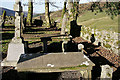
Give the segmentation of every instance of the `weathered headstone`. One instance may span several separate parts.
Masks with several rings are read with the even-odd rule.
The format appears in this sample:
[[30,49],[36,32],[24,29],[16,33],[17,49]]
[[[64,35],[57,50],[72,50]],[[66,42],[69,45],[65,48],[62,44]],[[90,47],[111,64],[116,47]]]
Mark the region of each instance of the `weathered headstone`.
[[108,65],[104,65],[100,67],[102,68],[101,75],[101,80],[105,80],[105,79],[109,78],[109,80],[113,80],[112,79],[113,68],[112,68]]
[[70,34],[73,38],[78,37],[80,37],[81,25],[77,25],[77,22],[74,20],[70,22]]
[[16,0],[14,7],[15,13],[15,35],[11,42],[9,43],[8,47],[8,51],[6,60],[4,61],[3,62],[2,66],[16,66],[17,63],[21,54],[24,54],[24,44],[22,43],[21,32],[21,16],[22,8],[20,0]]

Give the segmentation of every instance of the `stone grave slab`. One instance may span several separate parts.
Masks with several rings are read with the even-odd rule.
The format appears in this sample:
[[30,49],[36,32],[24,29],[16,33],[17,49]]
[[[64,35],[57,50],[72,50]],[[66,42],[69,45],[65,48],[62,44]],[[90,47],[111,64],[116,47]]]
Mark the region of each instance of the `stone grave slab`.
[[[93,69],[91,67],[94,66],[94,62],[93,64],[92,61],[88,60],[90,59],[88,58],[83,54],[80,52],[66,52],[64,53],[52,53],[41,55],[35,54],[29,55],[25,55],[24,57],[24,54],[22,55],[23,57],[21,57],[19,62],[17,66],[17,69],[20,70],[25,70],[23,69],[28,70],[26,69],[30,70],[35,69],[54,68],[66,67],[70,67],[82,65],[85,65],[90,67],[89,69]],[[39,56],[37,56],[34,55],[38,55]],[[34,57],[32,56],[36,56],[35,57]]]

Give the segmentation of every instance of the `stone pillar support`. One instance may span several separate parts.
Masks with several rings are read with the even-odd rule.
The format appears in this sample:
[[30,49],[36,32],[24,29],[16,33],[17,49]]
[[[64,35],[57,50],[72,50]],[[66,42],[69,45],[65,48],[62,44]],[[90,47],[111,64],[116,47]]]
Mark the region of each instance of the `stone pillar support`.
[[47,41],[51,41],[53,40],[49,37],[42,37],[41,40],[43,43],[43,47],[42,48],[43,52],[45,52],[46,54],[47,50]]
[[64,40],[63,39],[62,46],[62,51],[63,53],[66,52],[67,48],[67,45],[68,41]]

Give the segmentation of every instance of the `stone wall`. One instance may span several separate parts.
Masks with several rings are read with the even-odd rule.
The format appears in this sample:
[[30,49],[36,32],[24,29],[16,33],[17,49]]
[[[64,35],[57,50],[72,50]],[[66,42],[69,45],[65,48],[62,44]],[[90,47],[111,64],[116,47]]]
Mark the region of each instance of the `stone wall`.
[[120,37],[120,33],[109,31],[103,30],[101,31],[97,29],[93,29],[89,27],[83,26],[82,25],[81,32],[81,37],[82,37],[86,40],[90,41],[91,35],[92,34],[94,34],[95,38],[95,40],[94,44],[98,45],[98,42],[101,42],[101,46],[105,48],[110,50],[116,54],[120,55],[119,50],[120,52],[120,46],[119,48],[120,43],[120,39],[117,37]]

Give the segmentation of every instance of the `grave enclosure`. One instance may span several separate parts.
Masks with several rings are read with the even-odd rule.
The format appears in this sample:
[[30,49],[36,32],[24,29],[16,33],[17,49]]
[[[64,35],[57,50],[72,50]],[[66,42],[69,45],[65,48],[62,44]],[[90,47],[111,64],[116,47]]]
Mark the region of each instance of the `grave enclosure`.
[[[49,37],[42,37],[40,38],[42,43],[43,43],[42,49],[44,54],[26,54],[27,50],[26,47],[28,46],[27,44],[21,36],[22,33],[23,35],[23,31],[25,28],[23,21],[22,9],[21,2],[18,0],[16,0],[14,7],[15,15],[15,34],[8,46],[8,49],[7,58],[2,61],[1,65],[4,66],[12,66],[16,67],[18,71],[25,71],[23,70],[30,71],[34,71],[43,73],[46,72],[59,72],[70,71],[66,69],[64,70],[60,70],[59,68],[73,67],[78,66],[83,66],[76,69],[81,73],[78,75],[82,75],[83,78],[88,78],[90,80],[92,77],[91,72],[93,68],[95,65],[87,56],[85,56],[83,51],[84,45],[80,44],[77,44],[78,50],[77,52],[66,52],[68,48],[67,43],[70,41],[72,41],[72,37],[70,36],[63,36],[59,37],[62,39],[62,52],[56,53],[47,53],[47,42],[53,40]],[[101,66],[102,69],[101,78],[112,78],[112,75],[113,69],[109,67],[111,66],[106,65],[105,66]],[[73,27],[74,27],[74,23],[72,21],[71,23],[73,29],[73,31],[70,31],[72,36],[73,35],[74,35],[74,32],[77,31],[76,36],[73,36],[74,37],[79,37],[80,35],[81,26],[80,25],[79,28],[75,29]],[[86,34],[88,37],[88,34],[82,33],[83,38]],[[60,33],[63,35],[65,35],[65,32],[62,32],[64,33]],[[111,74],[108,77],[107,73]],[[76,23],[75,27],[78,27],[78,26]],[[66,29],[63,27],[62,31],[63,29],[63,31]],[[65,74],[68,72],[64,73]],[[85,64],[85,68],[84,66]],[[73,69],[72,71],[74,71]],[[29,66],[30,65],[32,66]]]

